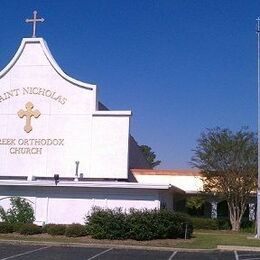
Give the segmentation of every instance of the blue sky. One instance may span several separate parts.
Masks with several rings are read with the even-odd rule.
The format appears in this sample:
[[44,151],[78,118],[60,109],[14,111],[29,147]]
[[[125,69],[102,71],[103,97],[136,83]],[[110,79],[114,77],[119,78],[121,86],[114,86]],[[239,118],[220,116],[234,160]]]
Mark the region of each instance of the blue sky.
[[4,68],[19,47],[22,37],[31,37],[31,26],[23,21],[32,17],[32,11],[36,10],[46,21],[38,26],[37,36],[44,38],[57,62],[66,73],[75,78],[86,82],[98,84],[99,88],[100,100],[112,110],[132,110],[131,132],[139,144],[146,144],[152,147],[162,162],[161,168],[188,168],[193,149],[201,132],[208,128],[219,126],[237,130],[244,126],[248,126],[250,130],[256,130],[257,108],[256,63],[256,47],[255,20],[260,14],[260,1],[254,0],[193,0],[167,0],[156,1],[142,0],[116,1],[112,0],[74,1],[63,0],[58,1],[36,0],[17,1],[1,0],[0,25],[0,69]]

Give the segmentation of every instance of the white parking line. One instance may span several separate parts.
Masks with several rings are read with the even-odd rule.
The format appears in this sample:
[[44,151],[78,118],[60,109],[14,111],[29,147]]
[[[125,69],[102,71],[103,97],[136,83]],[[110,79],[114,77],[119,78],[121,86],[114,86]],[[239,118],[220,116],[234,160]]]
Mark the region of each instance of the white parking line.
[[235,257],[236,260],[260,260],[259,252],[255,253],[248,253],[242,254],[238,254],[237,251],[234,251]]
[[50,248],[50,246],[45,246],[47,247],[43,247],[33,250],[27,251],[23,253],[18,254],[11,256],[3,258],[0,259],[0,260],[4,260],[13,259],[17,257],[27,255],[44,249]]
[[[87,259],[87,260],[91,260],[95,258],[108,252],[112,250],[114,248],[110,248],[110,249],[105,250]],[[1,260],[1,259],[0,258],[0,260]]]
[[168,259],[168,260],[172,260],[173,258],[177,253],[177,251],[174,251]]
[[243,260],[260,260],[260,257],[254,257],[252,258],[243,258]]

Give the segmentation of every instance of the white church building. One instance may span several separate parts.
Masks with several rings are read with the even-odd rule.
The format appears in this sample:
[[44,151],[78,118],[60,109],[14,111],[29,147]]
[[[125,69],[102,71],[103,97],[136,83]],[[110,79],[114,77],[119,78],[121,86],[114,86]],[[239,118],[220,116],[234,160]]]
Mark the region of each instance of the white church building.
[[10,62],[0,73],[0,155],[1,159],[0,170],[0,206],[6,209],[10,206],[10,197],[19,196],[31,202],[35,212],[36,223],[40,225],[50,223],[84,223],[84,218],[94,205],[106,208],[113,208],[120,207],[125,210],[132,208],[143,209],[159,209],[162,205],[170,209],[174,209],[174,197],[186,193],[182,189],[166,183],[162,184],[158,183],[138,182],[130,169],[144,169],[149,167],[138,147],[134,139],[129,132],[130,127],[131,111],[110,111],[101,104],[98,98],[97,86],[76,80],[65,74],[55,61],[44,39],[35,37],[35,21],[34,24],[33,37],[23,39],[19,48]]
[[[182,210],[180,206],[186,197],[195,195],[203,191],[203,177],[197,170],[154,170],[150,169],[134,138],[130,135],[130,120],[132,115],[131,111],[110,111],[99,100],[97,86],[76,80],[65,74],[55,61],[44,39],[35,36],[36,22],[44,20],[35,18],[38,12],[34,12],[34,18],[25,20],[33,23],[33,33],[31,38],[24,38],[15,55],[9,63],[0,73],[0,204],[5,209],[10,208],[10,197],[17,196],[24,198],[30,202],[35,212],[36,224],[61,223],[59,224],[84,223],[85,215],[89,213],[94,206],[105,208],[121,208],[127,211],[131,208],[142,209],[155,209],[166,208],[170,210]],[[217,210],[221,201],[213,195],[208,195],[207,199],[208,205],[208,216],[214,218],[218,217]],[[255,198],[249,203],[249,217],[254,220]]]

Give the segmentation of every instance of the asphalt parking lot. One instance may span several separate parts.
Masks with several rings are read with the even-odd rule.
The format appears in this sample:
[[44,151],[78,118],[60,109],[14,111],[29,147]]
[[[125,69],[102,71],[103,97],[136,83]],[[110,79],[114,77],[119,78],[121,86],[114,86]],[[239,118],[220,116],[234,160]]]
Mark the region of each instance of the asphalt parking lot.
[[7,260],[11,259],[24,260],[34,259],[41,260],[75,260],[79,259],[92,260],[128,260],[132,259],[143,260],[147,259],[152,260],[203,260],[212,259],[227,260],[231,259],[236,260],[260,260],[260,252],[251,252],[229,251],[211,251],[193,252],[171,251],[140,250],[128,249],[104,248],[77,247],[55,246],[32,245],[10,244],[4,244],[0,244],[0,260]]

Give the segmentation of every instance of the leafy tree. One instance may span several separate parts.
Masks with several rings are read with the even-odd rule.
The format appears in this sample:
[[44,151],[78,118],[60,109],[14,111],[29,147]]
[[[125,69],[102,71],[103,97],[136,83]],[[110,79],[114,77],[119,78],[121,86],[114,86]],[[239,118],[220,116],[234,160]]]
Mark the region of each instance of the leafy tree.
[[204,187],[204,192],[211,192],[223,197],[227,202],[229,211],[230,221],[232,226],[232,230],[237,231],[240,229],[241,220],[246,208],[251,192],[256,191],[257,181],[257,138],[256,134],[246,129],[243,129],[237,132],[233,132],[227,129],[215,128],[202,133],[194,150],[194,156],[192,157],[191,164],[201,170],[203,175]]
[[202,207],[203,207],[205,203],[205,199],[200,196],[191,196],[193,197],[189,197],[186,202],[186,206],[187,208],[195,211],[197,216],[201,215],[199,214],[202,209]]
[[1,207],[0,208],[0,218],[4,221],[10,223],[31,223],[35,220],[34,213],[33,209],[29,202],[19,197],[12,197],[10,200],[11,204],[11,208],[6,211]]
[[149,164],[151,168],[153,168],[159,165],[160,165],[161,161],[160,160],[156,160],[156,156],[155,152],[152,151],[152,148],[146,145],[140,145],[139,147],[141,150],[146,160]]

